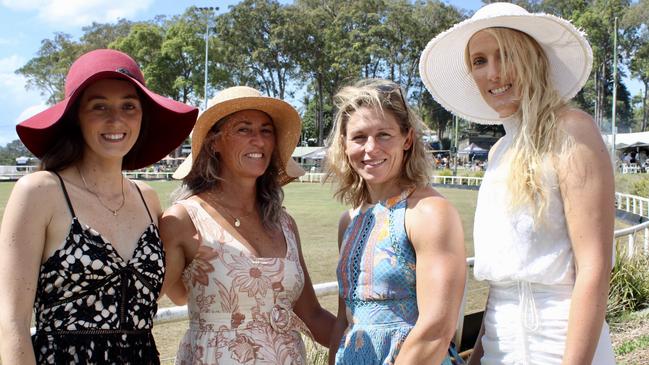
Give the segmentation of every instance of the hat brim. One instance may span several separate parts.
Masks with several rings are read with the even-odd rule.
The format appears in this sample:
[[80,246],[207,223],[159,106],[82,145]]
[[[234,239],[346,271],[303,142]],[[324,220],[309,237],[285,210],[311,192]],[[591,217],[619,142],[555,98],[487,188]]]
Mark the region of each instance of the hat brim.
[[158,161],[182,143],[189,134],[196,120],[198,113],[198,109],[180,102],[164,97],[153,92],[148,89],[136,79],[122,73],[114,71],[103,71],[95,74],[84,81],[81,85],[62,101],[20,123],[15,127],[21,140],[30,151],[37,157],[42,158],[54,145],[62,130],[61,123],[76,101],[80,97],[87,86],[96,81],[109,78],[122,79],[130,82],[147,98],[145,112],[149,122],[146,130],[141,131],[146,137],[138,143],[137,150],[128,158],[124,160],[122,168],[126,170],[142,168]]
[[575,96],[588,80],[592,66],[592,49],[583,34],[568,21],[552,15],[527,13],[514,15],[499,15],[476,19],[470,18],[441,33],[431,40],[422,53],[419,66],[421,79],[436,101],[446,109],[464,119],[482,124],[502,124],[502,118],[483,99],[465,63],[464,50],[471,37],[480,30],[493,27],[503,27],[518,30],[531,36],[540,44],[549,60],[551,77],[554,86],[565,101]]
[[280,164],[287,170],[287,165],[292,159],[292,154],[299,141],[301,129],[301,120],[299,115],[295,109],[289,104],[279,99],[262,96],[246,96],[226,100],[215,104],[203,112],[198,118],[192,134],[192,153],[196,154],[200,152],[200,149],[207,134],[212,126],[225,117],[236,112],[246,110],[258,110],[264,112],[272,119],[275,131],[276,139],[276,145]]

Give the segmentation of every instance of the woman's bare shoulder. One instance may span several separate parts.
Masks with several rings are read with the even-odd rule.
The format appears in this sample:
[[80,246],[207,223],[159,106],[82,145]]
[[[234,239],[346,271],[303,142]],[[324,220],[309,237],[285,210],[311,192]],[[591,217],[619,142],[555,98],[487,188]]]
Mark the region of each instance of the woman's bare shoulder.
[[39,198],[55,192],[56,191],[61,192],[62,190],[61,183],[58,177],[54,173],[47,171],[37,171],[21,177],[16,183],[14,187],[14,192],[22,192],[28,194],[30,198]]

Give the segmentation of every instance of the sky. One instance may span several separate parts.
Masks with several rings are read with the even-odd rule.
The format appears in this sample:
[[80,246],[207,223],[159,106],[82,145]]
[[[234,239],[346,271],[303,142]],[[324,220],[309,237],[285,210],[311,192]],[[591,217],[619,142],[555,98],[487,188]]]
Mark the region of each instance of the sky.
[[[227,11],[228,6],[236,4],[239,0],[212,1],[208,0],[76,0],[0,0],[0,104],[3,110],[0,114],[0,146],[18,138],[15,131],[16,124],[46,108],[46,97],[41,95],[37,90],[29,90],[25,88],[26,80],[14,72],[36,55],[42,40],[53,38],[54,32],[63,32],[71,35],[77,40],[83,33],[81,28],[94,22],[103,23],[114,22],[121,18],[134,21],[151,20],[157,15],[173,16],[181,13],[190,6],[216,6],[220,8],[219,13]],[[444,0],[445,2],[466,10],[477,10],[482,4],[482,0]],[[627,83],[632,95],[636,94],[640,88],[640,82]],[[284,0],[280,2],[291,2]]]

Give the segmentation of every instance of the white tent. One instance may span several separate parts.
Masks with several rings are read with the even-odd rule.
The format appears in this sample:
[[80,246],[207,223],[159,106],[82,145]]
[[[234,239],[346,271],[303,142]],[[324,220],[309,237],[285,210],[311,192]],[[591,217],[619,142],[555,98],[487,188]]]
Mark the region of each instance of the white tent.
[[474,143],[470,143],[469,145],[462,149],[457,152],[460,154],[486,154],[488,151],[485,149],[480,147]]

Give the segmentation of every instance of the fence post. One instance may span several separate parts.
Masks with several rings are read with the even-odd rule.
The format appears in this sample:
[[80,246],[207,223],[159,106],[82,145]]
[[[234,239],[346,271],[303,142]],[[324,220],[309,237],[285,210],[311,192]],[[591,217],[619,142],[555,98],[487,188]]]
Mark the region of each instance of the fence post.
[[644,238],[643,247],[643,251],[645,255],[649,254],[649,228],[645,228],[644,231]]
[[635,250],[634,246],[635,236],[635,232],[631,234],[629,234],[628,239],[628,249],[627,256],[629,259],[633,257],[634,251]]

